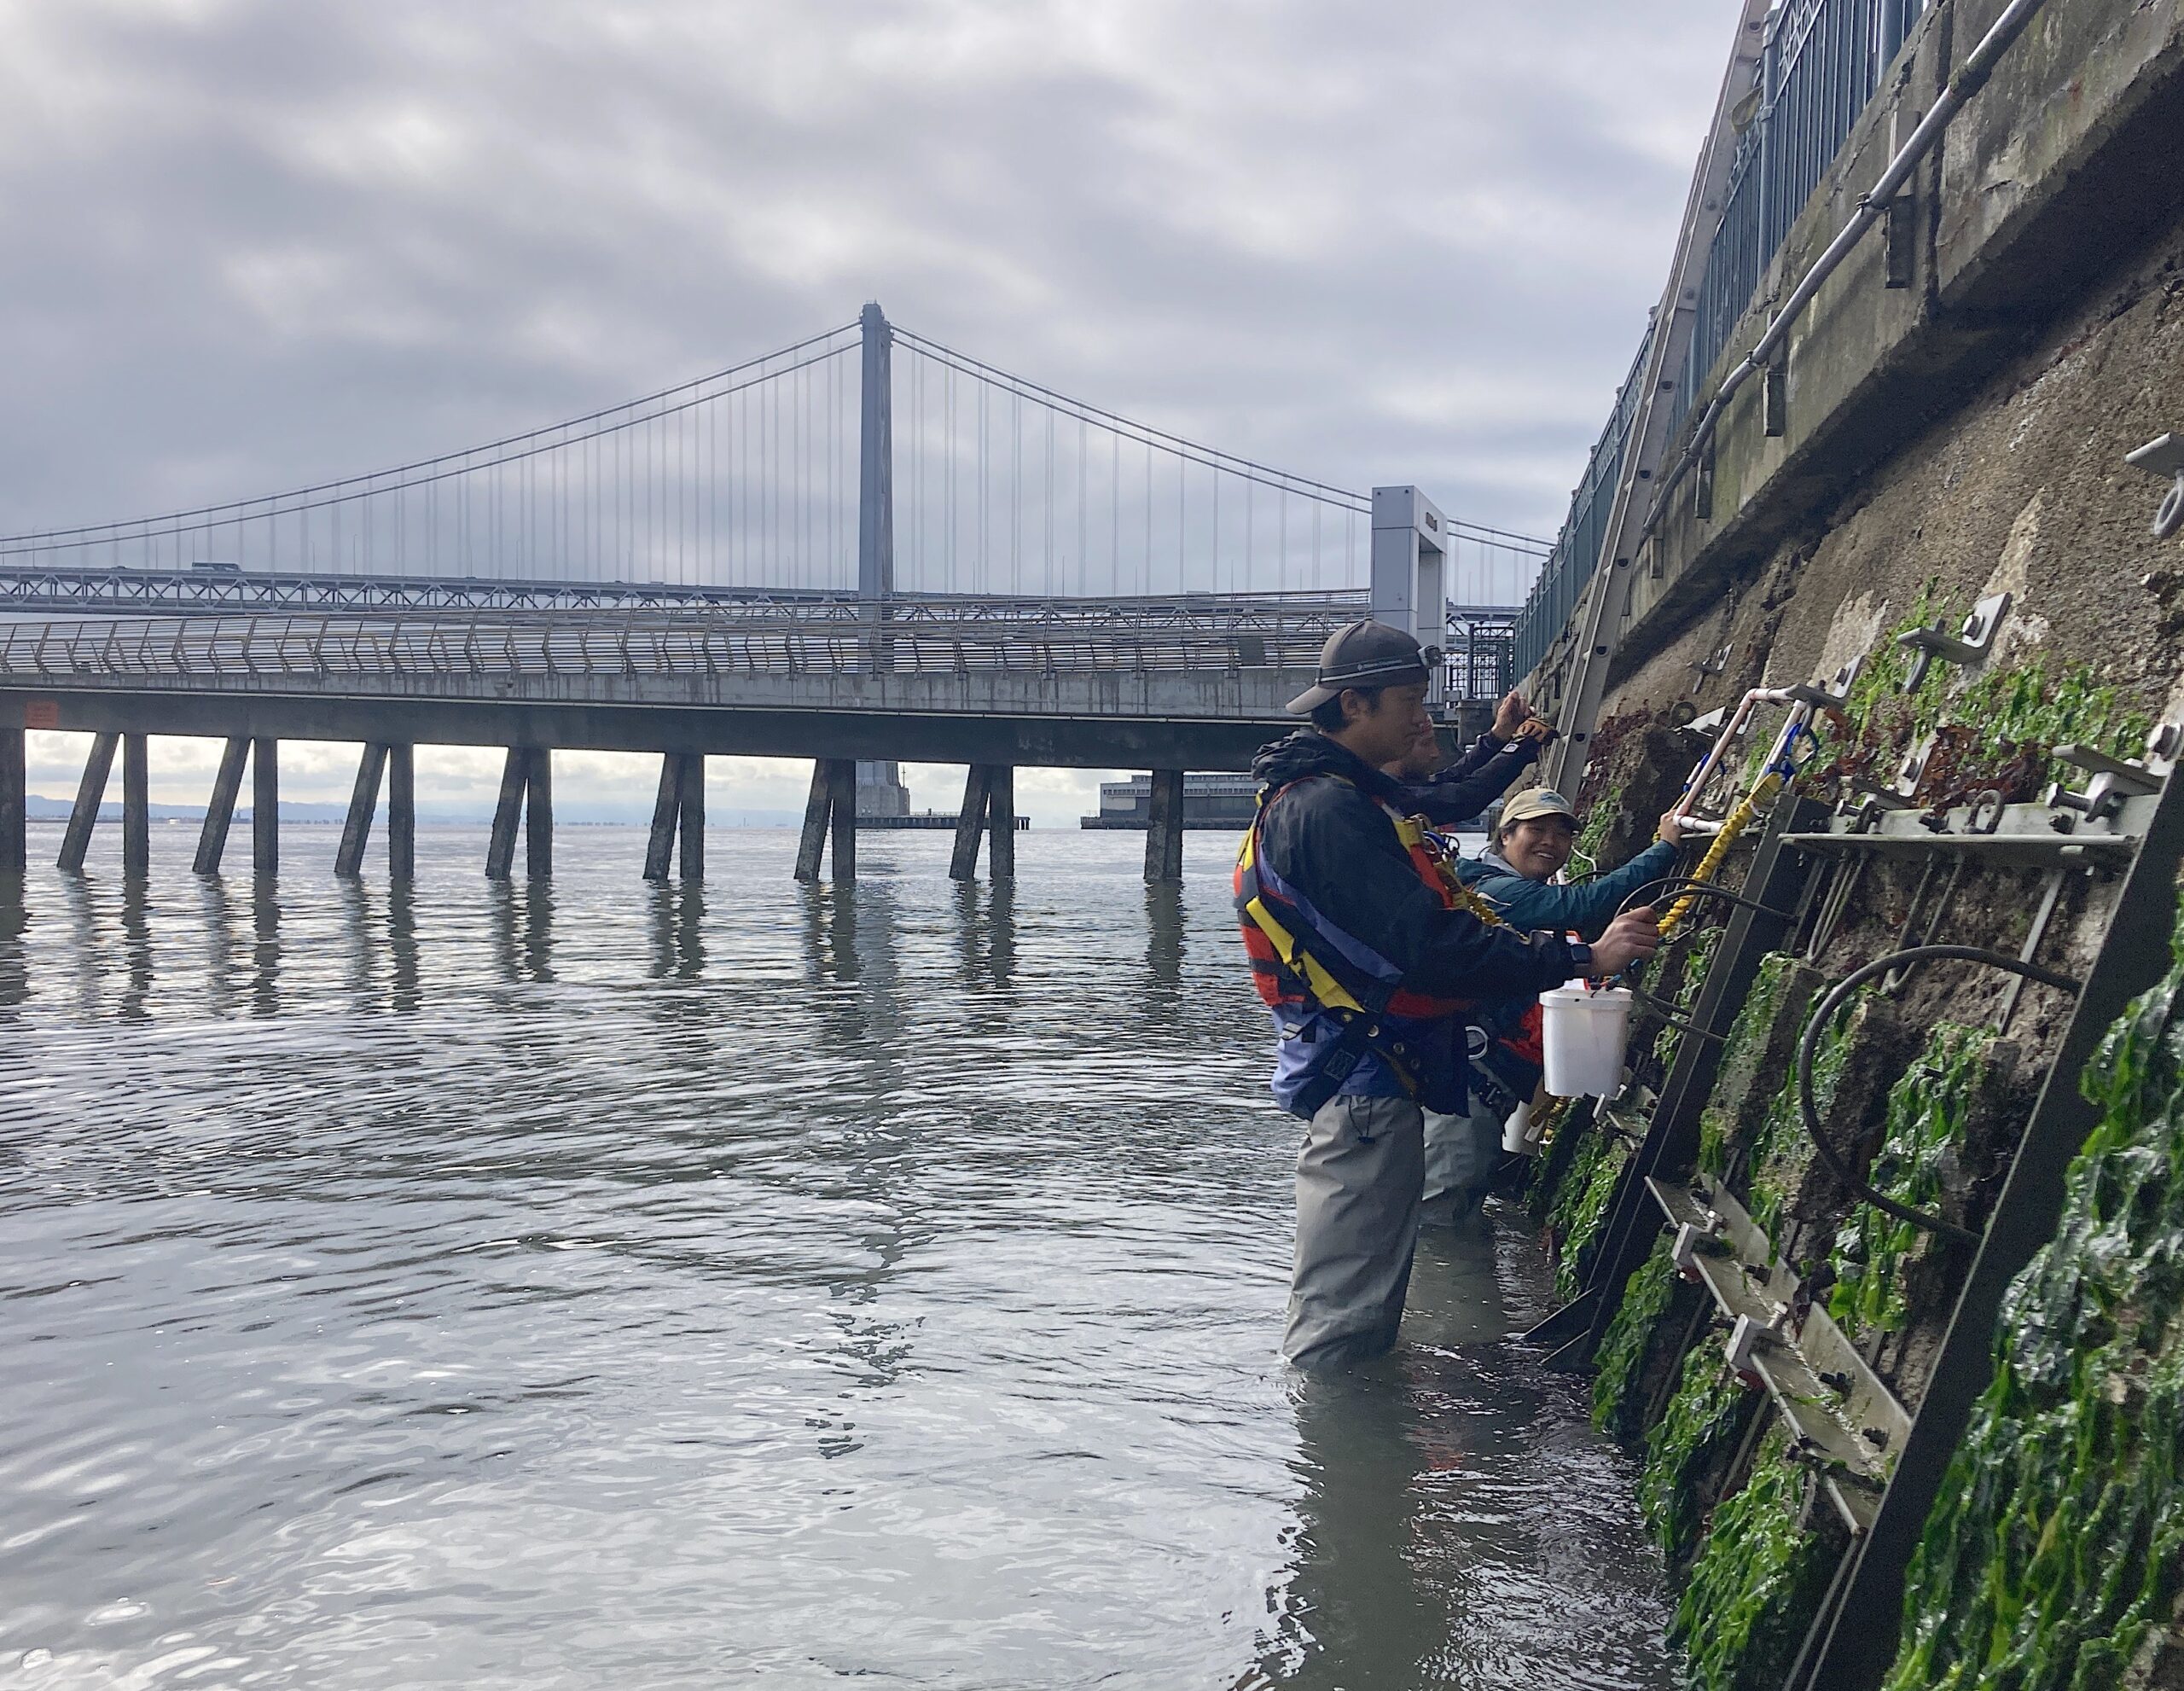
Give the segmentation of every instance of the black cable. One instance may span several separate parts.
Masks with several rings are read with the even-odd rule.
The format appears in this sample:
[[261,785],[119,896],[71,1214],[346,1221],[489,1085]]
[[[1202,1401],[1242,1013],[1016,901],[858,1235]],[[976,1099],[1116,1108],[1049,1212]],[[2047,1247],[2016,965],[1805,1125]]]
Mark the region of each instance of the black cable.
[[2077,992],[2083,984],[2071,977],[2006,954],[1976,947],[1949,944],[1923,944],[1886,954],[1857,968],[1831,987],[1813,1013],[1798,1045],[1795,1066],[1799,1107],[1804,1129],[1824,1163],[1860,1200],[1896,1219],[1925,1230],[1977,1245],[1982,1235],[1943,1218],[1914,1209],[1885,1195],[1859,1178],[1827,1139],[1821,1127],[1814,1093],[1813,1068],[1821,1035],[1851,994],[1874,976],[1908,963],[1950,959],[1972,962],[2062,989]]
[[1711,897],[1788,921],[1795,914],[1774,908],[1723,889],[1710,880],[1702,881],[1686,876],[1670,875],[1642,884],[1628,895],[1616,912],[1618,916],[1633,908],[1632,901],[1657,890]]

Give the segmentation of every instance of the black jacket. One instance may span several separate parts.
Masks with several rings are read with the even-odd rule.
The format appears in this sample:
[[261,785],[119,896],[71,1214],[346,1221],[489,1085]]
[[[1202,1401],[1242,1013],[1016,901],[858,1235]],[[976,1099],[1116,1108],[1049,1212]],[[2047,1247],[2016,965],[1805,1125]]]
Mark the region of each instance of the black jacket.
[[1448,909],[1419,876],[1380,799],[1403,806],[1405,790],[1327,737],[1307,728],[1259,750],[1252,771],[1270,798],[1260,816],[1258,850],[1280,877],[1307,898],[1327,921],[1401,968],[1406,989],[1436,997],[1489,998],[1536,995],[1583,973],[1590,958],[1558,936],[1486,927],[1467,912]]
[[1490,733],[1483,735],[1450,765],[1424,782],[1403,784],[1398,804],[1407,815],[1421,815],[1438,827],[1454,827],[1479,816],[1540,755],[1542,742],[1525,736],[1504,743]]

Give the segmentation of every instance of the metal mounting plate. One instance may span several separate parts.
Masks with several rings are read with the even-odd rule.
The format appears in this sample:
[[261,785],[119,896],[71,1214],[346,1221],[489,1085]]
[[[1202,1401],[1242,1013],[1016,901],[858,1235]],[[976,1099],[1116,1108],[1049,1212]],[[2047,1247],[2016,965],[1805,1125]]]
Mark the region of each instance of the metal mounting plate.
[[[1646,1187],[1673,1228],[1688,1224],[1716,1239],[1716,1248],[1697,1252],[1693,1266],[1724,1316],[1773,1329],[1759,1338],[1751,1363],[1777,1412],[1790,1424],[1801,1457],[1814,1465],[1828,1499],[1852,1532],[1864,1532],[1876,1514],[1892,1457],[1908,1436],[1911,1418],[1825,1310],[1815,1305],[1797,1313],[1804,1301],[1801,1284],[1740,1204],[1717,1182],[1702,1174],[1683,1186],[1647,1178]],[[1787,1322],[1777,1324],[1778,1312],[1786,1305],[1792,1312]]]

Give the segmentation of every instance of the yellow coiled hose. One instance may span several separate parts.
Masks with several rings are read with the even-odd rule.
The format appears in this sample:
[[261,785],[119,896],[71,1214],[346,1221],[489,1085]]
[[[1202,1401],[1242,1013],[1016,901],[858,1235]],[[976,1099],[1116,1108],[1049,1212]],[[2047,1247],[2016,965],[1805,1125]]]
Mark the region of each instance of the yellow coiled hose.
[[[1722,828],[1688,880],[1701,886],[1712,880],[1737,838],[1770,806],[1783,785],[1783,777],[1779,771],[1769,771],[1726,817]],[[1698,893],[1687,891],[1673,904],[1658,926],[1661,937],[1666,939],[1685,920],[1698,899]]]

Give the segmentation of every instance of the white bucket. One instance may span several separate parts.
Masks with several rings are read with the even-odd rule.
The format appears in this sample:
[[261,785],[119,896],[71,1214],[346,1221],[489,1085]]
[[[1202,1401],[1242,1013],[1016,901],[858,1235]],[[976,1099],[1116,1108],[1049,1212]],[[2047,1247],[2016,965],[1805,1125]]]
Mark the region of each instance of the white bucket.
[[1594,992],[1581,985],[1566,985],[1542,994],[1545,1089],[1551,1095],[1563,1097],[1612,1095],[1620,1086],[1625,1037],[1632,995],[1627,989],[1613,988]]

